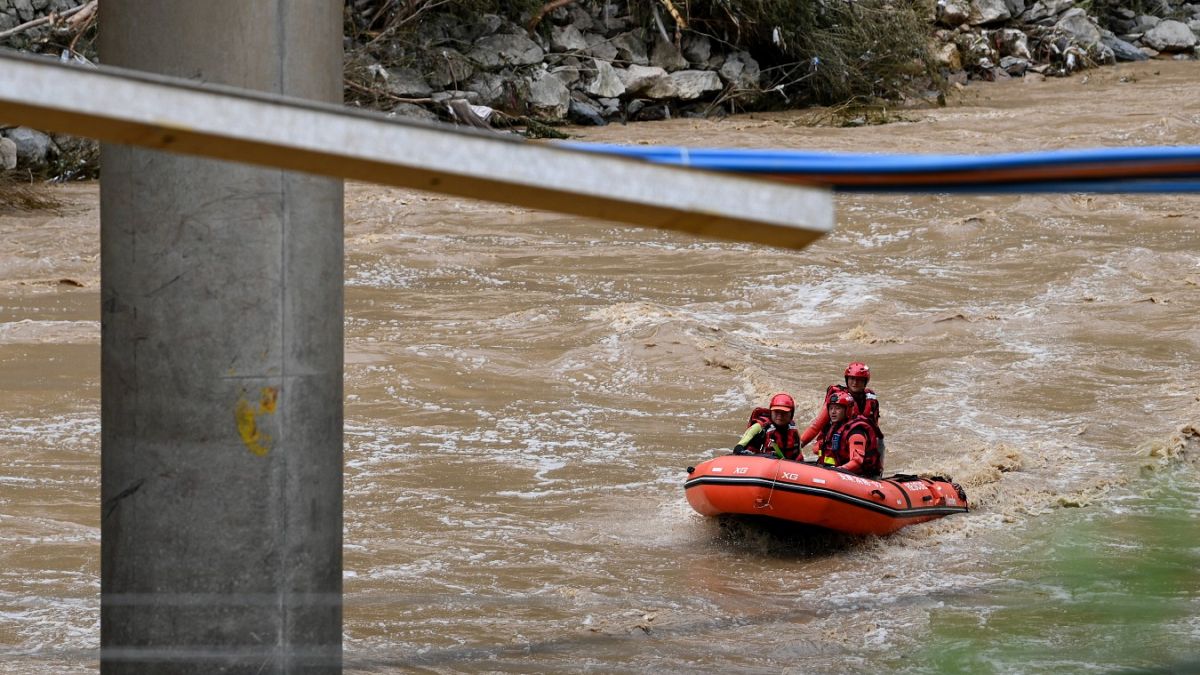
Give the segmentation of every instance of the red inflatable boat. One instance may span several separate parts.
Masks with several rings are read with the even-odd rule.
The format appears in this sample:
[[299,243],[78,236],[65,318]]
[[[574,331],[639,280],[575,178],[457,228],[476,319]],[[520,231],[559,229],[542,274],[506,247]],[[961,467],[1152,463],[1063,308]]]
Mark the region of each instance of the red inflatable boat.
[[763,516],[822,527],[851,534],[887,534],[909,525],[968,511],[966,496],[962,488],[945,478],[899,475],[875,480],[816,465],[755,455],[727,455],[688,468],[685,491],[689,504],[705,517],[731,514]]

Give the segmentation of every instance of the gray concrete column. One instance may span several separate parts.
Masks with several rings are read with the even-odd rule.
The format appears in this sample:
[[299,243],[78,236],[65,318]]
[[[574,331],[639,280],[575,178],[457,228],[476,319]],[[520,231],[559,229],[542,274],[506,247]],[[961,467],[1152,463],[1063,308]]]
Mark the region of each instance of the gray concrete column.
[[[102,289],[102,463],[101,672],[326,672],[341,668],[342,504],[342,185],[335,180],[110,145],[102,149],[101,221]],[[325,101],[341,101],[341,0],[105,0],[100,4],[101,60],[105,64]]]

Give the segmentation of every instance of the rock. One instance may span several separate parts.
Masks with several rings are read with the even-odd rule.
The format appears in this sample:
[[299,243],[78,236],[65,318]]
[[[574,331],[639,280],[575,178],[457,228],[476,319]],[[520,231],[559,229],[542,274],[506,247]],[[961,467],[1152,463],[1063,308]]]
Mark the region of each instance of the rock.
[[671,118],[669,106],[661,103],[655,104],[640,100],[634,100],[628,105],[627,110],[629,119],[636,121],[646,121],[665,120]]
[[14,16],[6,13],[0,12],[0,31],[5,31],[15,27],[20,24],[19,20]]
[[706,93],[723,90],[724,86],[718,74],[711,71],[688,70],[671,73],[668,77],[675,87],[675,97],[684,100],[698,99]]
[[578,6],[574,6],[569,9],[570,24],[575,26],[579,31],[587,31],[593,28],[594,24],[591,14],[584,9]]
[[1026,4],[1025,0],[1005,0],[1005,5],[1009,12],[1010,17],[1016,17],[1022,14],[1026,8]]
[[687,60],[672,42],[667,42],[658,35],[650,53],[650,65],[661,68],[668,72],[687,69],[689,64]]
[[57,155],[57,150],[50,136],[39,131],[25,127],[18,127],[5,131],[4,135],[14,143],[16,156],[18,165],[24,168],[40,169],[45,167],[52,158]]
[[625,69],[616,69],[616,74],[621,80],[626,94],[634,95],[644,92],[668,77],[667,71],[659,67],[651,66],[641,66],[634,64]]
[[16,16],[23,23],[35,19],[33,6],[31,0],[12,0],[10,4],[11,8],[10,12],[15,12]]
[[435,122],[439,121],[438,116],[434,113],[419,105],[408,103],[399,103],[391,110],[390,114],[394,116],[431,122]]
[[564,64],[554,68],[550,69],[551,74],[557,77],[562,81],[564,85],[570,88],[581,79],[580,68],[578,63],[572,64]]
[[951,41],[938,46],[933,53],[935,61],[939,65],[951,71],[957,71],[962,69],[962,61],[960,51],[957,45]]
[[1028,37],[1023,31],[1015,29],[1002,29],[992,34],[1001,57],[1010,56],[1028,60],[1033,59],[1028,46]]
[[1062,13],[1074,5],[1074,0],[1038,0],[1034,4],[1021,15],[1020,19],[1027,22],[1034,22],[1054,17]]
[[1112,37],[1102,37],[1102,44],[1113,51],[1115,59],[1119,61],[1139,61],[1146,60],[1147,56],[1136,47],[1128,42],[1113,35]]
[[644,32],[639,29],[619,35],[611,41],[617,52],[617,59],[627,64],[649,65],[649,59],[646,52]]
[[966,0],[938,0],[936,14],[937,22],[949,27],[956,27],[967,22],[970,18],[971,6]]
[[968,21],[972,25],[988,25],[1009,19],[1011,15],[1005,0],[971,0]]
[[1097,42],[1090,46],[1089,53],[1093,61],[1100,65],[1113,65],[1116,61],[1115,52],[1109,47],[1105,45],[1101,42]]
[[466,83],[475,72],[474,64],[465,56],[453,48],[443,47],[430,49],[425,57],[426,61],[426,78],[433,87],[438,89],[451,88],[458,88]]
[[598,103],[603,107],[602,114],[607,118],[612,116],[619,112],[620,112],[620,100],[613,98],[599,98]]
[[506,23],[504,19],[498,15],[494,14],[486,14],[481,17],[479,24],[479,33],[475,39],[496,34],[504,27]]
[[589,103],[573,99],[569,102],[568,115],[568,119],[575,123],[583,125],[602,126],[607,124],[599,108]]
[[550,40],[551,49],[556,52],[571,52],[582,51],[588,48],[588,43],[579,29],[574,25],[567,25],[562,27],[556,26],[552,28]]
[[1200,19],[1194,18],[1187,21],[1187,26],[1195,33],[1200,34]]
[[1152,48],[1144,46],[1138,48],[1142,53],[1150,59],[1153,59],[1159,56],[1160,53]]
[[[655,81],[648,87],[643,90],[643,94],[647,97],[653,99],[667,99],[674,98],[678,92],[675,82],[670,75]],[[679,72],[691,72],[689,71],[676,71]]]
[[1089,46],[1099,43],[1101,39],[1100,29],[1091,19],[1083,9],[1073,8],[1063,14],[1055,25],[1059,29],[1065,33],[1072,36],[1077,43],[1084,46]]
[[464,100],[471,104],[477,104],[481,101],[479,96],[475,91],[455,90],[435,92],[429,97],[434,103],[443,104],[449,101],[457,99]]
[[999,67],[1008,75],[1016,77],[1024,76],[1029,67],[1029,62],[1027,59],[1010,56],[1005,56],[1000,59]]
[[1196,45],[1197,41],[1196,35],[1184,23],[1173,20],[1164,20],[1147,32],[1142,38],[1142,42],[1148,46],[1161,52],[1182,52],[1190,49]]
[[561,119],[567,114],[571,98],[569,90],[563,85],[559,79],[545,71],[538,71],[526,80],[529,93],[526,102],[532,115],[539,118],[556,120]]
[[746,51],[738,51],[727,55],[724,62],[719,69],[720,77],[735,89],[745,91],[759,89],[761,72],[758,62]]
[[6,137],[0,137],[0,171],[7,171],[15,169],[17,165],[17,148],[15,142]]
[[432,92],[432,88],[420,74],[411,69],[401,69],[390,73],[386,86],[387,91],[394,95],[402,97],[422,98],[429,96]]
[[1161,18],[1150,15],[1140,15],[1136,18],[1134,27],[1129,31],[1135,33],[1145,33],[1156,26],[1161,22]]
[[482,38],[475,43],[469,54],[471,59],[485,69],[494,70],[507,66],[531,65],[539,63],[543,60],[544,52],[541,47],[523,35],[497,34]]
[[618,97],[627,90],[612,65],[606,61],[594,60],[594,64],[596,68],[596,74],[585,90],[590,94],[600,97]]
[[480,104],[503,110],[513,111],[515,98],[509,80],[502,75],[494,73],[482,72],[471,78],[465,86],[468,91],[476,93]]
[[682,55],[692,64],[704,66],[707,63],[712,53],[711,41],[706,36],[695,34],[689,34],[683,41]]
[[596,58],[610,62],[616,59],[617,55],[617,48],[608,39],[601,35],[592,33],[589,33],[584,35],[589,45],[586,53]]

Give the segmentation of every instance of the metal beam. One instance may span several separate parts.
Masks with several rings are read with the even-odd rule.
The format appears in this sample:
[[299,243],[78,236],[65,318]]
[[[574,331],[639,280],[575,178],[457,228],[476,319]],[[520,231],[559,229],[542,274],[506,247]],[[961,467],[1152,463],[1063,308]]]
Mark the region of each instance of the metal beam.
[[0,55],[0,121],[96,138],[103,141],[417,189],[725,239],[801,249],[833,226],[833,197],[827,188],[786,184],[696,170],[662,166],[439,125],[403,121],[332,105],[108,67],[91,69],[10,53]]

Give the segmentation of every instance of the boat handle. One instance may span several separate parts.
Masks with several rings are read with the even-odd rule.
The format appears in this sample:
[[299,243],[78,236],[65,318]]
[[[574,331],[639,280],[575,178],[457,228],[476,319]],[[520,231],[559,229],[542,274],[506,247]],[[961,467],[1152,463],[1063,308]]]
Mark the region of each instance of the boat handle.
[[880,499],[885,499],[885,495],[881,491],[877,489],[873,489],[870,493],[871,495],[875,495],[876,496]]

